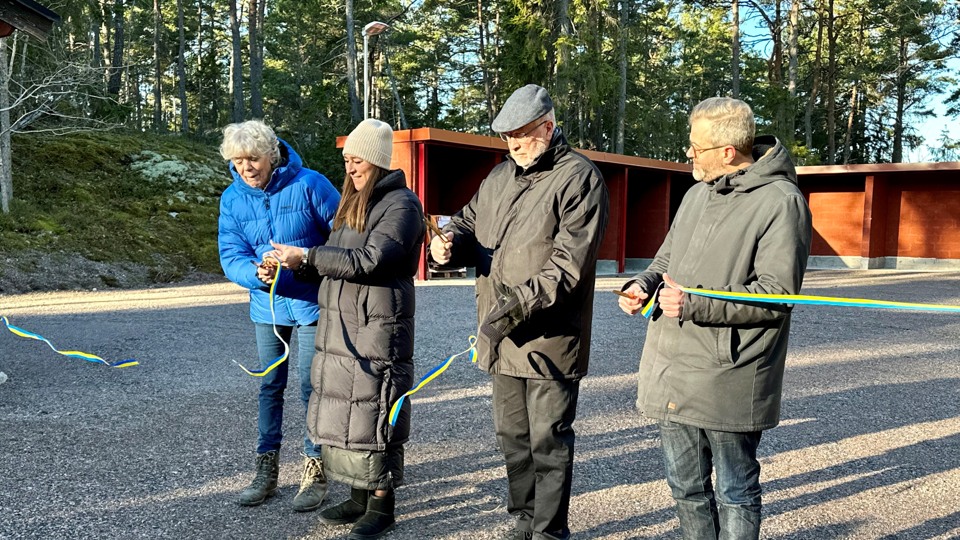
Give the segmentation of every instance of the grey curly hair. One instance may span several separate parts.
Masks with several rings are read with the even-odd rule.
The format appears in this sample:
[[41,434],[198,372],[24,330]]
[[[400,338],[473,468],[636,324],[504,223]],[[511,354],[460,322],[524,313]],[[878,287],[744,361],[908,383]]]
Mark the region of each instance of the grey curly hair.
[[223,128],[223,140],[220,146],[220,153],[224,159],[229,160],[239,157],[251,157],[268,156],[272,165],[276,165],[280,159],[279,143],[274,130],[259,120],[250,120],[245,122],[230,124]]

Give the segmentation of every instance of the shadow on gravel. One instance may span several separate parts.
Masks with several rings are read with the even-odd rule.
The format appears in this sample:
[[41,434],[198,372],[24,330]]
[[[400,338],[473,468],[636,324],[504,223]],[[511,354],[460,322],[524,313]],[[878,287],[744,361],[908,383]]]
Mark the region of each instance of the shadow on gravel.
[[[300,475],[299,439],[303,431],[302,408],[297,401],[297,371],[292,365],[284,426],[280,494],[258,508],[240,508],[234,500],[253,475],[258,381],[242,373],[232,359],[251,367],[256,359],[254,333],[245,303],[219,306],[78,314],[18,316],[13,323],[46,336],[60,348],[85,350],[111,360],[136,357],[143,365],[121,371],[58,356],[39,342],[0,335],[0,366],[11,378],[0,387],[0,518],[0,538],[182,539],[187,538],[343,538],[349,528],[321,526],[315,514],[295,514],[289,507]],[[960,436],[949,421],[958,415],[957,317],[833,310],[795,312],[781,426],[765,434],[759,451],[768,462],[800,454],[802,466],[784,468],[764,486],[768,493],[792,494],[769,504],[764,512],[783,521],[817,512],[816,505],[827,505],[842,518],[849,499],[869,490],[906,488],[911,501],[942,501],[943,495],[908,487],[931,476],[960,468]],[[493,538],[509,529],[504,465],[493,434],[488,376],[471,364],[459,361],[414,398],[414,428],[407,452],[406,485],[398,491],[398,526],[392,540]],[[644,529],[664,530],[675,517],[672,505],[662,510],[637,509],[605,492],[609,488],[662,482],[663,473],[656,428],[634,412],[636,371],[646,322],[620,313],[613,295],[597,291],[590,376],[585,381],[578,410],[574,495],[582,498],[578,512],[595,512],[587,526],[582,515],[571,515],[576,538],[651,538]],[[416,350],[418,376],[460,349],[476,327],[473,287],[419,287]],[[932,302],[958,295],[957,281],[927,274],[882,276],[859,286],[839,273],[818,275],[819,286],[805,293],[838,295]],[[766,539],[861,538],[857,520],[827,525],[814,520],[790,534],[765,529]],[[923,538],[952,533],[960,516],[950,508],[946,517],[905,523],[910,528],[885,538]],[[349,494],[343,485],[331,485],[327,505],[339,502]],[[625,508],[614,520],[602,520],[605,510]],[[946,426],[945,434],[916,432]],[[675,529],[654,538],[676,539]]]
[[937,535],[943,535],[951,532],[955,532],[960,526],[960,510],[950,515],[941,518],[928,520],[918,525],[894,534],[884,536],[879,540],[900,540],[906,538],[931,538]]
[[[576,538],[600,538],[611,535],[619,535],[626,532],[635,531],[639,527],[648,527],[659,524],[665,523],[676,517],[673,506],[665,509],[634,516],[628,519],[607,522],[589,529],[577,531]],[[644,535],[640,536],[630,536],[622,537],[628,539],[641,538],[648,540],[673,540],[680,537],[678,533],[667,533],[655,536]]]
[[796,533],[768,536],[762,536],[771,540],[818,540],[835,539],[854,538],[857,530],[864,523],[861,521],[851,521],[842,523],[811,527]]

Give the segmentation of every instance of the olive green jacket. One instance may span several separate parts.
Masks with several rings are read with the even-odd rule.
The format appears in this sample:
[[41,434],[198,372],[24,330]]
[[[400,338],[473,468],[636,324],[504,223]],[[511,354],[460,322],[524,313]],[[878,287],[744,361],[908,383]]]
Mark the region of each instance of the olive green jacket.
[[[649,325],[640,363],[637,406],[645,416],[715,430],[739,432],[756,431],[775,427],[779,421],[782,387],[792,306],[772,304],[749,305],[686,294],[680,319],[669,318],[656,311]],[[811,215],[806,201],[797,184],[796,173],[786,149],[773,137],[758,137],[753,151],[755,164],[710,183],[697,183],[685,195],[666,238],[651,265],[623,288],[636,281],[647,294],[655,292],[665,273],[683,286],[728,291],[779,294],[799,294],[811,244]]]

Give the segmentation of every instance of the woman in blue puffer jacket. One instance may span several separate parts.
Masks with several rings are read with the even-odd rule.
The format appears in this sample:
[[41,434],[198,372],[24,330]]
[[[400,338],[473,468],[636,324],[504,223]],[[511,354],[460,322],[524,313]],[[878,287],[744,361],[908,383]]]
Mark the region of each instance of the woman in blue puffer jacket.
[[[253,120],[225,126],[220,152],[228,162],[233,181],[221,196],[218,239],[221,266],[230,280],[250,290],[250,316],[255,326],[257,344],[261,365],[265,368],[284,353],[283,338],[288,344],[295,328],[297,332],[301,400],[306,408],[311,393],[310,374],[318,316],[318,284],[295,280],[291,271],[281,271],[271,314],[269,286],[275,267],[264,263],[264,254],[271,250],[270,239],[298,246],[310,247],[324,244],[329,236],[340,197],[337,189],[320,173],[303,167],[301,159],[290,145],[276,136],[273,130],[261,121]],[[282,433],[283,396],[288,380],[288,361],[261,378],[258,407],[258,438],[255,479],[240,495],[239,504],[246,506],[258,505],[276,491]],[[326,493],[320,448],[304,436],[303,443],[305,458],[300,490],[292,502],[294,511],[310,511],[319,508]]]

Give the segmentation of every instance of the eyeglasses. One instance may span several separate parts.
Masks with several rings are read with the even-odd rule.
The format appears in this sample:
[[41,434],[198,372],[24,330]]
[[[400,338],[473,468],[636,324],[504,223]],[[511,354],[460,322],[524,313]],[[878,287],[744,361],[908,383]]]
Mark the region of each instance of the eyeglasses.
[[523,140],[530,138],[532,133],[537,129],[549,120],[546,119],[541,122],[532,128],[524,132],[519,133],[515,131],[510,133],[500,133],[499,136],[504,142],[508,142],[508,139]]
[[724,148],[731,145],[722,145],[706,148],[699,148],[691,142],[687,150],[687,153],[692,152],[694,158],[698,158],[705,152],[717,149]]

